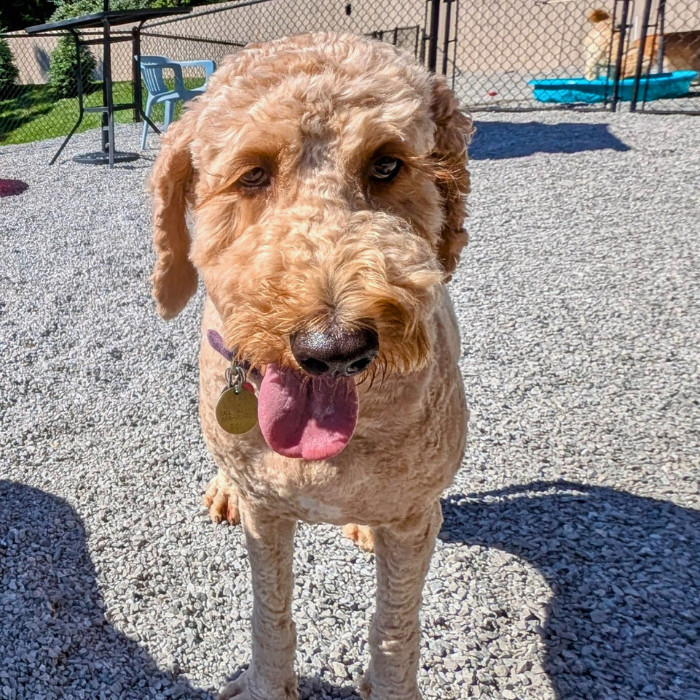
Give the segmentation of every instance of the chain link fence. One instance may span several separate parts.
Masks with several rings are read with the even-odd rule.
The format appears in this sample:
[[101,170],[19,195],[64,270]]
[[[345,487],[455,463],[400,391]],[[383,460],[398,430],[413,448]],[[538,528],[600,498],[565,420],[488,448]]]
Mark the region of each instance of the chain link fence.
[[[218,63],[227,55],[254,41],[263,41],[287,35],[313,31],[335,31],[360,33],[391,43],[421,58],[425,53],[426,0],[406,0],[398,3],[342,2],[335,0],[297,2],[293,0],[247,0],[197,8],[189,15],[147,23],[140,32],[140,53],[145,56],[160,55],[178,61],[208,59]],[[20,32],[0,35],[0,41],[6,41],[19,75],[12,84],[0,85],[0,143],[17,143],[67,134],[75,123],[78,112],[77,98],[56,100],[48,81],[52,54],[56,48],[59,36],[29,37]],[[124,43],[113,46],[111,63],[116,101],[131,102],[134,44]],[[99,115],[86,115],[78,131],[99,127]],[[195,86],[200,76],[194,69],[186,70],[185,75],[189,87]],[[99,105],[102,93],[97,90],[86,97],[86,106]],[[97,48],[93,53],[96,62],[95,81],[101,79],[101,57]],[[117,114],[118,121],[131,121],[132,112],[121,112]],[[153,116],[156,123],[162,119],[162,106],[156,106]],[[131,31],[113,30],[113,35]]]
[[59,39],[51,38],[39,43],[29,37],[18,34],[0,34],[0,55],[3,64],[0,68],[0,74],[6,78],[0,80],[0,143],[12,142],[11,133],[25,126],[27,141],[44,138],[45,126],[40,120],[52,110],[52,96],[46,86],[50,63],[50,55]]
[[[246,0],[194,8],[190,14],[146,23],[140,33],[140,48],[127,41],[114,47],[111,61],[116,101],[132,101],[133,55],[138,48],[144,56],[164,56],[177,61],[220,60],[252,41],[264,41],[291,34],[318,31],[353,32],[398,46],[435,71],[445,74],[467,110],[519,110],[561,107],[562,103],[536,101],[532,80],[591,80],[591,53],[597,50],[596,79],[605,83],[602,102],[575,101],[563,105],[578,108],[615,108],[623,96],[615,92],[627,64],[636,66],[641,55],[634,108],[646,111],[696,111],[700,102],[696,84],[683,98],[651,101],[645,83],[654,81],[659,69],[674,70],[684,50],[685,65],[692,66],[700,54],[700,0],[519,0],[382,0]],[[16,143],[67,134],[77,119],[78,107],[76,98],[56,99],[48,83],[51,60],[58,36],[30,37],[17,32],[0,36],[0,143]],[[98,115],[86,115],[80,130],[99,127]],[[100,89],[87,96],[86,104],[100,104]],[[95,81],[101,78],[101,56],[95,52]],[[135,117],[131,111],[118,112],[118,121],[130,121]],[[8,52],[17,74],[4,72]],[[189,87],[202,78],[186,70]],[[153,115],[156,122],[163,118],[157,109]]]
[[584,39],[588,30],[587,12],[591,6],[589,0],[526,0],[522,2],[494,2],[490,0],[462,0],[459,5],[455,75],[455,89],[463,102],[477,109],[518,109],[543,107],[535,102],[530,81],[534,79],[566,79],[584,75]]
[[186,16],[149,23],[142,32],[141,48],[144,55],[166,55],[176,60],[211,59],[218,61],[228,54],[254,41],[265,41],[293,34],[328,31],[358,33],[394,44],[420,57],[423,53],[426,0],[405,0],[399,3],[353,2],[344,3],[330,0],[300,2],[296,0],[253,0],[248,2],[236,2],[197,11]]
[[[50,82],[50,71],[52,63],[56,58],[60,42],[66,40],[66,34],[56,33],[33,37],[19,32],[8,34],[0,34],[0,48],[3,42],[8,47],[14,69],[14,81],[0,81],[0,144],[20,143],[66,135],[76,122],[78,115],[78,101],[76,93],[71,96],[58,94]],[[120,82],[115,85],[115,101],[130,102],[133,92],[131,66],[131,48],[130,41],[118,46],[113,65],[118,65]],[[91,50],[95,67],[93,76],[83,83],[86,107],[97,106],[102,103],[101,81],[102,77],[102,57],[99,50]],[[95,114],[86,114],[78,131],[100,127],[100,116]],[[101,32],[82,31],[83,38],[100,38]],[[131,121],[132,113],[121,113],[118,117],[120,121]],[[68,52],[71,56],[74,50],[69,43]]]

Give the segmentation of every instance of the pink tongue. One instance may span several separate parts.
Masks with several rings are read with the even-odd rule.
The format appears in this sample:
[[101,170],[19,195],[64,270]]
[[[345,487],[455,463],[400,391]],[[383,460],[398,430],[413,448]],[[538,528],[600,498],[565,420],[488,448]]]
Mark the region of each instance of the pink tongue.
[[358,397],[353,378],[330,379],[306,378],[297,371],[279,368],[275,363],[267,367],[259,390],[258,417],[260,428],[267,443],[274,451],[284,456],[312,460],[320,460],[332,458],[341,452],[350,440],[356,425],[358,410]]

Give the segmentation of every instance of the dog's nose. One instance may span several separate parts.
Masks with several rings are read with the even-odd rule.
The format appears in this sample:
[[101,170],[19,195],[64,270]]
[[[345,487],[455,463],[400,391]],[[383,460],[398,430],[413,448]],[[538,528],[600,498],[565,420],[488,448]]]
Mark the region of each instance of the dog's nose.
[[379,344],[377,332],[369,327],[356,330],[331,329],[327,331],[300,331],[291,336],[291,350],[300,367],[309,374],[316,376],[349,376],[357,374],[368,368],[378,354]]

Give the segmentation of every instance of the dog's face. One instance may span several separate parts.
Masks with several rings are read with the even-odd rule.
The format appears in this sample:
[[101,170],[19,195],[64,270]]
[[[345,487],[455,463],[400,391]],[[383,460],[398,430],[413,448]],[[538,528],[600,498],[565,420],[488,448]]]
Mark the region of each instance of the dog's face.
[[[195,102],[165,136],[153,173],[155,246],[159,256],[153,277],[155,298],[164,317],[177,315],[195,289],[197,270],[224,323],[224,341],[254,366],[281,368],[304,375],[349,377],[370,368],[405,373],[421,367],[431,351],[426,325],[436,287],[451,275],[466,239],[463,224],[468,183],[465,146],[472,126],[445,85],[389,46],[351,36],[311,35],[250,47],[231,58],[213,76],[206,94]],[[188,203],[195,217],[191,247],[184,220]]]

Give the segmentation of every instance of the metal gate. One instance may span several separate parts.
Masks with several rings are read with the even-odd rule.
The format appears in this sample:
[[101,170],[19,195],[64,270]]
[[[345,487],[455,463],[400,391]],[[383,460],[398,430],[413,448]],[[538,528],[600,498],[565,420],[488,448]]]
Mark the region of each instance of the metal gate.
[[[674,112],[697,113],[700,106],[700,85],[677,83],[682,96],[660,99],[657,90],[666,89],[669,80],[662,73],[687,68],[700,73],[700,2],[696,0],[522,0],[516,4],[508,0],[442,0],[440,25],[449,43],[443,51],[443,60],[451,66],[454,89],[463,104],[472,110],[520,111],[551,108],[643,110],[647,112]],[[542,103],[534,90],[537,82],[568,86],[573,80],[577,89],[560,101]],[[576,100],[576,94],[595,93],[595,98]]]
[[456,65],[456,29],[458,25],[458,14],[459,4],[458,0],[426,0],[425,8],[423,52],[420,57],[423,63],[433,72],[445,76],[449,84],[454,88],[454,84]]
[[454,87],[456,47],[456,29],[458,22],[458,0],[425,0],[425,11],[422,25],[407,27],[400,27],[387,31],[372,32],[368,35],[376,39],[389,42],[398,47],[411,52],[432,72],[445,76],[449,84]]
[[615,87],[610,105],[615,110],[623,97],[629,99],[629,111],[643,111],[651,113],[677,113],[700,114],[700,48],[700,5],[696,2],[687,3],[662,0],[645,0],[636,3],[632,0],[616,0],[612,47],[616,50],[610,61],[614,68]]

